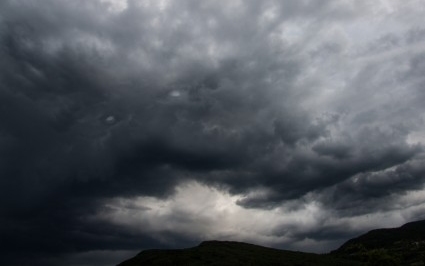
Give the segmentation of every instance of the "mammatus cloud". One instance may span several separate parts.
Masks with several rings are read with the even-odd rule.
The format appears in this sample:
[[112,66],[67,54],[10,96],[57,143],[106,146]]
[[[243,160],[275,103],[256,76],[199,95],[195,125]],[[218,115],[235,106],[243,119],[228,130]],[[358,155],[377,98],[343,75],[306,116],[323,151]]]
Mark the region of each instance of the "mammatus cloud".
[[2,251],[6,266],[30,261],[40,265],[100,264],[94,260],[106,250],[118,258],[141,248],[185,246],[206,238],[237,239],[283,248],[317,250],[316,242],[327,250],[335,247],[347,238],[377,226],[395,226],[407,221],[423,218],[424,154],[424,50],[423,5],[420,1],[405,2],[390,0],[373,3],[340,1],[145,1],[103,0],[95,1],[11,0],[0,3],[0,198]]

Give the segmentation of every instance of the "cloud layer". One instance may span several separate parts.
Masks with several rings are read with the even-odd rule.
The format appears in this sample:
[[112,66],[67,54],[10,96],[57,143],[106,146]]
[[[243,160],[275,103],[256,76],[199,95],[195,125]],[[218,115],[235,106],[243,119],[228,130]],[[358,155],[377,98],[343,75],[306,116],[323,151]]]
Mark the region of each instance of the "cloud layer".
[[9,0],[0,3],[0,216],[1,247],[6,266],[41,259],[39,265],[105,264],[94,259],[108,251],[119,260],[133,250],[156,247],[182,247],[208,238],[237,239],[282,248],[327,251],[352,236],[377,226],[396,226],[406,221],[424,218],[424,113],[425,29],[422,25],[425,5],[418,1],[328,1],[138,1],[134,0],[52,1]]

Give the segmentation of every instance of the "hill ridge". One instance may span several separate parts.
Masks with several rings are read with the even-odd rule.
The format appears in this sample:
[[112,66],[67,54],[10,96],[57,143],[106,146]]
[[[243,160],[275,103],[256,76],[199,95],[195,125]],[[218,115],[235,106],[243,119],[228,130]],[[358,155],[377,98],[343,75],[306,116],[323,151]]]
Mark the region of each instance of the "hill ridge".
[[144,250],[134,257],[119,264],[118,266],[163,265],[238,265],[273,265],[292,266],[315,265],[393,265],[425,265],[425,220],[420,220],[407,223],[399,227],[375,229],[347,241],[337,249],[327,254],[319,254],[277,249],[244,242],[212,240],[202,241],[198,246],[182,249],[159,250],[159,249]]

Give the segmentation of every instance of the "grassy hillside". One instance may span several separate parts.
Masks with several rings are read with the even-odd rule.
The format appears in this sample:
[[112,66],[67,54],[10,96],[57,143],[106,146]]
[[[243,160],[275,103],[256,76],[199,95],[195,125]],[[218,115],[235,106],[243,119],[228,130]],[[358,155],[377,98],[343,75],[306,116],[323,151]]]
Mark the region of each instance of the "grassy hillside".
[[235,242],[210,241],[202,243],[196,247],[186,249],[174,250],[149,250],[143,251],[135,257],[118,265],[121,266],[158,265],[183,265],[187,266],[194,265],[242,265],[246,266],[253,265],[280,265],[285,266],[324,265],[360,265],[359,263],[351,262],[344,259],[336,258],[326,255],[280,250],[245,243]]

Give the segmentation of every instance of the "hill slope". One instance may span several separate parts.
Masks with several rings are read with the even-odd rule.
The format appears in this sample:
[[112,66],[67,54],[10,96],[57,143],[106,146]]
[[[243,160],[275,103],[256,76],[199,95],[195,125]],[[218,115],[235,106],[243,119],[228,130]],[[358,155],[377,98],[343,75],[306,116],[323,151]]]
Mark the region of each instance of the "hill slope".
[[373,230],[356,238],[349,240],[339,248],[329,254],[322,255],[310,253],[281,250],[240,242],[216,241],[207,241],[193,248],[170,250],[145,250],[129,260],[123,262],[117,266],[164,265],[183,265],[187,266],[196,265],[269,265],[293,266],[314,265],[370,265],[376,266],[383,265],[387,266],[406,265],[414,266],[425,265],[425,220],[408,223],[398,228],[380,229]]
[[373,230],[356,238],[350,240],[345,243],[338,249],[330,253],[334,256],[347,259],[366,262],[379,261],[386,265],[425,265],[425,220],[408,223],[398,228],[380,229]]
[[208,241],[202,243],[196,247],[186,249],[174,250],[149,250],[143,251],[133,258],[122,263],[118,266],[161,265],[212,265],[273,265],[292,266],[315,265],[361,265],[354,262],[349,262],[344,259],[338,258],[334,258],[328,255],[323,255],[274,249],[240,242],[214,241]]

